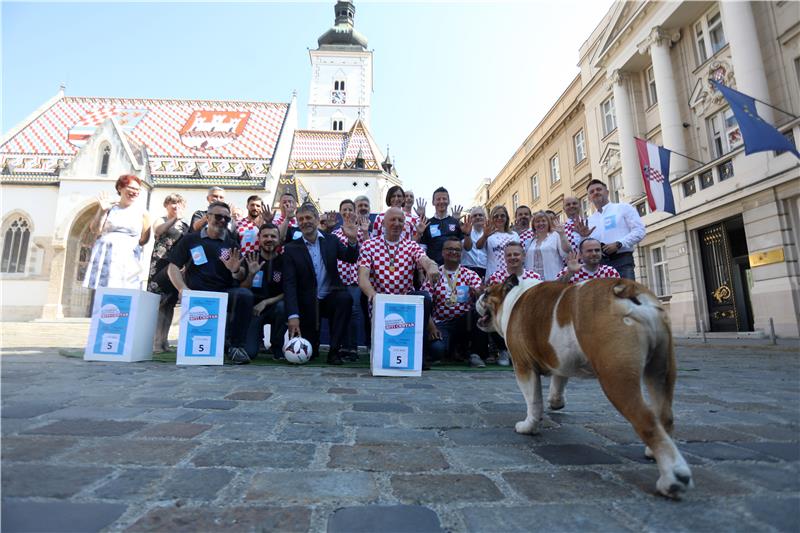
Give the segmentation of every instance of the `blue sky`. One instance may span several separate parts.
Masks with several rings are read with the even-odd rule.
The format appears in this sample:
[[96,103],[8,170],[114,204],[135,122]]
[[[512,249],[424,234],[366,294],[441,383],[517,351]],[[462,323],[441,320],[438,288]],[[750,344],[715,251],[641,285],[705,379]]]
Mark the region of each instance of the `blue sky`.
[[[405,186],[427,197],[438,184],[449,188],[454,203],[469,203],[481,178],[493,178],[578,72],[578,49],[611,6],[611,0],[585,1],[566,0],[545,2],[356,2],[356,28],[367,37],[374,52],[373,136],[384,149],[389,144]],[[310,71],[308,49],[316,47],[316,39],[333,24],[333,1],[278,3],[41,3],[4,1],[0,7],[2,19],[2,132],[6,132],[55,94],[63,81],[68,95],[81,96],[289,101],[293,90],[298,92],[299,127],[304,127]]]

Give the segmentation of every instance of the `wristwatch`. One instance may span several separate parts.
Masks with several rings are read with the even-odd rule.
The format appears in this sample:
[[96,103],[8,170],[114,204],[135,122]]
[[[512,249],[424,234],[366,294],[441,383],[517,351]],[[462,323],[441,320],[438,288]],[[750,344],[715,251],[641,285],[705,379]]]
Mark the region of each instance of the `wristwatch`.
[[622,248],[622,243],[619,241],[615,241],[618,250]]

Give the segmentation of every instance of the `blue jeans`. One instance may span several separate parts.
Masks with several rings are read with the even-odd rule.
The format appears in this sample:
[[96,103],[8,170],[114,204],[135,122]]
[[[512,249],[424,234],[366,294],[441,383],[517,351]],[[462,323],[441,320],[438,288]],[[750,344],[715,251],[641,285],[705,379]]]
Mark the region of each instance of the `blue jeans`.
[[635,280],[635,266],[632,252],[624,252],[620,253],[617,253],[611,256],[604,256],[602,263],[611,266],[617,270],[622,278],[626,279]]
[[466,344],[467,338],[467,315],[466,315],[435,324],[437,328],[440,331],[442,338],[430,341],[429,352],[431,361],[440,361],[453,354],[455,350],[456,345],[460,343]]

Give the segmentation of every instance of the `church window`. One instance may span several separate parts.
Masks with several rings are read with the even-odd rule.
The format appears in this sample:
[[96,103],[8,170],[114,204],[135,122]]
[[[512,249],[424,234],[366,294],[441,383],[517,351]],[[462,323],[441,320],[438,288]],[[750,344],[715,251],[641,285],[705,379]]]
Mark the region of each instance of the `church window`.
[[0,262],[0,272],[7,273],[24,273],[27,259],[30,236],[30,225],[28,220],[24,217],[18,216],[7,228],[4,235],[2,258]]
[[343,80],[338,80],[334,82],[334,90],[339,91],[344,91],[345,89],[345,81]]
[[603,136],[607,135],[617,128],[615,114],[615,105],[613,97],[612,97],[602,102],[601,107],[603,122]]
[[102,149],[101,154],[101,160],[100,164],[99,175],[104,176],[108,175],[109,164],[111,151],[110,146],[106,144]]
[[343,120],[338,120],[336,119],[332,121],[332,127],[333,131],[342,131],[344,130],[343,125]]

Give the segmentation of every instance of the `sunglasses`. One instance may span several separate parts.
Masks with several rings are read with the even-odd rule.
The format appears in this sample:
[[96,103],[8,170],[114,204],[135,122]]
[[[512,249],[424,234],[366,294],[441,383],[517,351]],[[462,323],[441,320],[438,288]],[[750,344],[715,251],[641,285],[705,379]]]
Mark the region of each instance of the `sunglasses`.
[[227,223],[231,221],[231,217],[230,216],[221,214],[213,213],[212,215],[214,216],[217,221],[223,221]]

